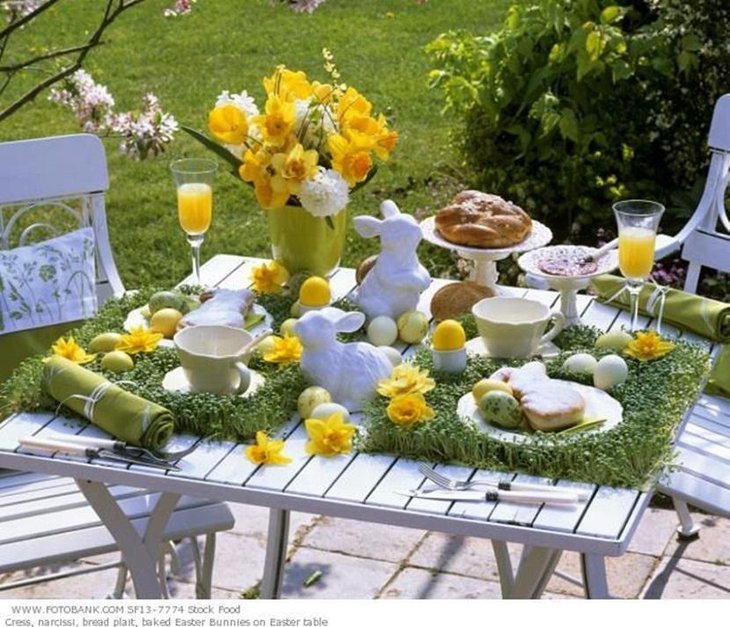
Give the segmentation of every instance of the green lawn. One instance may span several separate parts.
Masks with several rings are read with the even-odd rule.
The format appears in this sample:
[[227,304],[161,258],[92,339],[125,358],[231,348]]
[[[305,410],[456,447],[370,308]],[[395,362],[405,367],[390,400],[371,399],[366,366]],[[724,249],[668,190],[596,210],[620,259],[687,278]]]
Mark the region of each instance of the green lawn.
[[[121,111],[135,107],[141,94],[152,90],[180,123],[203,129],[218,92],[247,90],[261,102],[264,93],[260,82],[278,64],[306,71],[310,77],[325,79],[320,52],[324,46],[332,50],[343,79],[370,99],[378,111],[384,111],[402,136],[396,152],[369,185],[350,200],[351,213],[376,212],[381,199],[392,198],[408,212],[437,208],[454,190],[453,173],[459,171],[459,157],[449,145],[449,133],[459,120],[440,114],[442,103],[439,93],[428,88],[425,79],[430,66],[423,47],[443,31],[461,28],[487,32],[500,25],[509,0],[431,0],[422,6],[414,0],[329,0],[313,14],[297,14],[265,0],[200,0],[191,16],[163,19],[162,10],[170,0],[151,0],[122,16],[105,35],[106,45],[91,53],[86,66],[98,81],[109,86]],[[115,140],[107,139],[111,185],[107,201],[112,244],[125,286],[175,283],[190,271],[187,244],[176,222],[174,192],[167,168],[170,160],[182,156],[203,156],[207,151],[181,133],[165,156],[137,164],[118,154]],[[220,252],[269,256],[266,222],[249,187],[224,172],[216,177],[214,222],[202,250],[204,260]],[[17,139],[78,131],[70,113],[42,97],[0,126],[0,139]],[[23,34],[23,46],[40,46],[62,39],[73,41],[71,33],[92,24],[99,0],[62,1],[36,32]],[[373,242],[364,242],[350,228],[345,263],[352,266],[373,249]],[[424,245],[421,257],[435,270],[451,267],[447,256]]]

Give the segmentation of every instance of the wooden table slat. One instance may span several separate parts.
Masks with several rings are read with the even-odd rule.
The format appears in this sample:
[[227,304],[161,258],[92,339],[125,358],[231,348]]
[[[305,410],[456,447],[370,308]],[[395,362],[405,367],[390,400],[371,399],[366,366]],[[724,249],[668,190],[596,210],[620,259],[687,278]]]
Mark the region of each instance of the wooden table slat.
[[577,529],[577,533],[606,538],[618,538],[621,534],[634,509],[639,493],[635,490],[614,488],[601,486],[594,495]]

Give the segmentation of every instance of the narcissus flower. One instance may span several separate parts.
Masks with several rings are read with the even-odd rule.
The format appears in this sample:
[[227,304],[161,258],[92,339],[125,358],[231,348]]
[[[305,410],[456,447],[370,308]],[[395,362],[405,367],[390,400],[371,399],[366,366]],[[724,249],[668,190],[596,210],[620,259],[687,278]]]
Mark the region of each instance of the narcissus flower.
[[671,342],[663,340],[659,334],[652,330],[645,332],[638,332],[635,339],[629,342],[623,353],[640,361],[650,361],[661,357],[665,355],[675,348],[675,345]]
[[426,403],[424,396],[420,393],[410,393],[394,397],[390,402],[386,411],[388,416],[393,423],[403,427],[411,427],[421,422],[429,420],[433,418],[435,414],[434,410]]
[[258,265],[253,268],[251,273],[251,277],[254,283],[254,290],[261,294],[274,293],[278,293],[283,290],[283,286],[290,278],[288,271],[282,266],[275,261]]
[[162,333],[157,333],[153,332],[141,325],[132,328],[128,334],[122,335],[116,349],[132,354],[144,352],[153,352],[157,347],[160,340],[164,337]]
[[288,335],[284,337],[274,337],[270,349],[266,351],[263,355],[264,360],[271,363],[275,363],[284,366],[298,362],[300,360],[302,352],[302,346],[297,336],[293,335]]
[[77,343],[73,337],[67,338],[59,338],[51,347],[53,354],[60,356],[79,364],[84,364],[92,361],[96,358],[96,354],[89,354]]
[[413,393],[419,393],[423,394],[431,390],[435,387],[435,383],[433,379],[428,376],[428,371],[423,371],[418,367],[407,363],[403,363],[395,367],[388,378],[382,379],[378,382],[377,389],[378,393],[386,397],[392,398],[401,395]]
[[231,104],[227,104],[217,107],[209,113],[209,129],[216,139],[227,144],[241,144],[246,140],[248,133],[248,124],[245,116],[238,106]]
[[337,412],[325,419],[305,419],[305,426],[309,439],[304,450],[309,454],[328,456],[351,452],[353,444],[353,438],[356,431],[356,426],[345,421],[341,413]]
[[299,193],[302,182],[315,176],[318,171],[318,153],[314,150],[305,150],[301,144],[297,143],[288,153],[276,153],[272,158],[271,165],[275,172],[272,178],[272,188],[278,193],[290,195],[294,195]]
[[281,146],[286,143],[292,130],[296,117],[296,108],[294,102],[287,101],[275,95],[270,95],[266,103],[265,112],[263,115],[257,116],[253,120],[259,127],[265,141],[275,146]]
[[328,141],[328,147],[332,155],[332,166],[351,187],[365,179],[373,166],[370,150],[374,142],[367,136],[357,134],[348,138],[340,134],[333,134]]
[[290,463],[292,459],[281,454],[285,444],[283,440],[271,440],[263,430],[256,433],[256,444],[249,445],[244,452],[247,458],[254,464],[261,464],[284,465]]

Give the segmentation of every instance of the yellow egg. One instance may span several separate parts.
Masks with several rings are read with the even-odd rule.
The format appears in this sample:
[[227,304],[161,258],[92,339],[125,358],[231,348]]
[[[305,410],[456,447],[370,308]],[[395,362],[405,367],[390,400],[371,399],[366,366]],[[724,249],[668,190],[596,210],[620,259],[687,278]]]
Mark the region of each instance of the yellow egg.
[[173,337],[177,329],[178,324],[183,315],[180,311],[172,308],[164,308],[155,312],[152,316],[149,321],[150,330],[157,333],[161,333],[168,339]]
[[312,307],[324,306],[330,304],[331,294],[330,287],[327,280],[317,276],[313,276],[305,280],[300,287],[299,298],[301,305]]
[[465,332],[461,324],[454,320],[444,320],[437,325],[434,331],[432,339],[432,345],[434,350],[457,350],[464,347],[466,340]]
[[500,391],[512,395],[513,391],[511,387],[508,383],[499,380],[487,379],[482,379],[473,386],[472,394],[476,402],[479,403],[486,394],[493,391]]

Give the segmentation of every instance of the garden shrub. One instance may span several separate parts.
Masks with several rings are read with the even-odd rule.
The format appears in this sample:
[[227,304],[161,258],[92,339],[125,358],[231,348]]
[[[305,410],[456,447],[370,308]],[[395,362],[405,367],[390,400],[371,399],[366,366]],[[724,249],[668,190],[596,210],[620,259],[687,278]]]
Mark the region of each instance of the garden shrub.
[[598,226],[614,227],[610,204],[623,197],[646,197],[663,201],[675,210],[674,218],[684,218],[693,201],[687,193],[698,179],[704,178],[707,159],[706,139],[714,101],[727,89],[730,78],[730,4],[711,0],[532,0],[511,5],[501,31],[487,35],[459,32],[446,32],[426,47],[437,67],[430,73],[430,84],[443,89],[447,109],[458,113],[464,121],[458,136],[467,166],[475,171],[475,184],[516,201],[563,236],[581,231],[586,242]]

